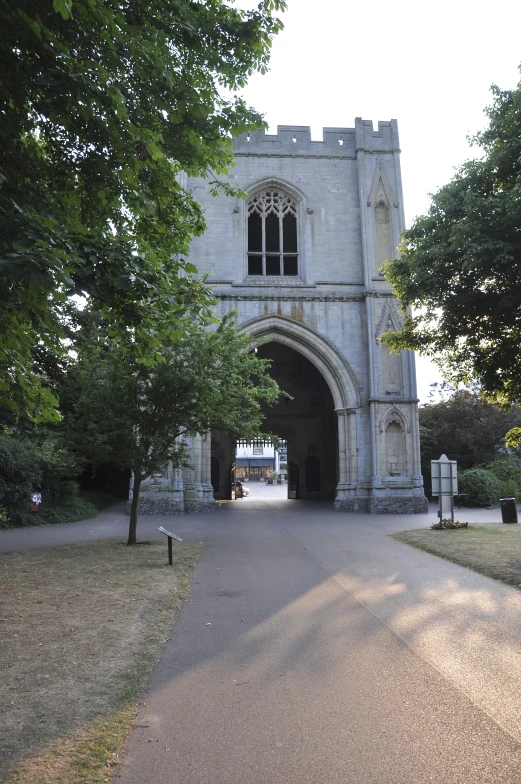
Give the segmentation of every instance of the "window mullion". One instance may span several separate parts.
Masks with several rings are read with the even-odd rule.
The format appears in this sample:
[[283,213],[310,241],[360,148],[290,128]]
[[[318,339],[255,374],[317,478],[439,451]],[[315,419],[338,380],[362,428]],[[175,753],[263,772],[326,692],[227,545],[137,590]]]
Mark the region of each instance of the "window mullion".
[[262,272],[263,276],[266,276],[266,215],[263,209],[262,220]]
[[[248,247],[248,251],[251,256],[251,266],[248,258],[248,275],[252,271],[253,275],[267,276],[267,256],[270,255],[270,274],[282,276],[288,275],[294,277],[299,275],[299,262],[298,217],[295,203],[287,196],[282,197],[280,193],[269,190],[253,196],[248,204],[248,217],[250,209],[255,210],[261,221],[261,226],[252,223],[251,231],[253,245]],[[278,230],[279,246],[276,251],[275,234]],[[285,240],[287,244],[287,267],[284,262],[285,256]],[[274,261],[277,256],[279,260],[278,272]],[[259,249],[258,235],[259,227],[261,232]],[[261,256],[261,264],[259,273],[258,260]],[[266,248],[270,240],[270,251]],[[248,233],[250,227],[248,222]]]
[[283,258],[284,239],[283,236],[283,218],[282,213],[283,212],[279,211],[279,269],[280,275],[284,275]]

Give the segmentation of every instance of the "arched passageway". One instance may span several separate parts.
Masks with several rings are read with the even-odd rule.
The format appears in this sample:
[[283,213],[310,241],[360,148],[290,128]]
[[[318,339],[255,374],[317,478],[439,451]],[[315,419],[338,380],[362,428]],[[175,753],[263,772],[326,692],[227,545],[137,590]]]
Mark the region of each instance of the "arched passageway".
[[338,480],[337,471],[337,418],[330,389],[321,373],[303,354],[288,346],[274,341],[258,346],[258,356],[272,360],[271,374],[283,390],[291,395],[291,399],[284,397],[274,406],[265,408],[266,430],[286,439],[288,446],[288,464],[298,467],[297,498],[334,500]]
[[[284,391],[292,397],[282,397],[276,405],[264,409],[266,432],[270,432],[286,440],[288,449],[288,467],[293,467],[298,478],[295,497],[301,499],[334,500],[338,481],[338,437],[337,416],[331,391],[323,376],[311,361],[298,351],[287,345],[272,340],[257,347],[258,357],[270,359],[272,363],[270,373]],[[230,451],[234,446],[226,443],[226,439],[212,438],[212,456],[221,463],[220,477],[227,477],[227,465],[234,459]],[[227,493],[224,480],[220,493],[224,498]]]

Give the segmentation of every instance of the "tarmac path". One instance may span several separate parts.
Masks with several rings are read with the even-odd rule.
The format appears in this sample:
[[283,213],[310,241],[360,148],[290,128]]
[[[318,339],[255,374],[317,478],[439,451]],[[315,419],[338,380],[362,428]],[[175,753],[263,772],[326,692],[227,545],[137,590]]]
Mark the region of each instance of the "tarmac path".
[[[334,513],[327,504],[277,500],[282,488],[265,488],[208,514],[141,519],[138,534],[152,536],[157,524],[205,543],[190,592],[145,693],[142,706],[113,781],[122,784],[420,784],[521,784],[521,592],[388,538],[389,532],[428,525],[436,516],[375,516]],[[125,516],[116,510],[93,522],[52,527],[54,539],[67,527],[67,536],[124,536]],[[16,532],[0,532],[0,550],[37,546],[38,529],[28,529],[35,534],[16,543]],[[459,519],[472,519],[475,513],[464,512]],[[498,519],[498,512],[487,513],[487,520]]]

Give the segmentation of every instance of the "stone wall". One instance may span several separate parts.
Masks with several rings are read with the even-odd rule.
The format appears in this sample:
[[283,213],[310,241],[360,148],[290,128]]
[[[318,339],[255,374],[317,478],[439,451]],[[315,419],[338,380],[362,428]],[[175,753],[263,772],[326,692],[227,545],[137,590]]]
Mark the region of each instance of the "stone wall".
[[[170,465],[162,475],[156,475],[142,483],[138,509],[139,514],[147,514],[168,515],[202,511],[214,507],[214,494],[210,479],[211,473],[211,438],[209,434],[185,439],[191,455],[192,462],[189,468],[175,469]],[[130,499],[132,495],[132,480],[130,486]]]
[[[263,339],[283,343],[302,353],[322,374],[331,391],[338,420],[336,509],[389,513],[427,510],[420,470],[418,423],[414,357],[409,351],[394,356],[378,341],[385,332],[400,327],[402,317],[391,289],[378,269],[382,261],[396,249],[404,222],[397,121],[373,123],[357,118],[354,128],[324,128],[322,141],[312,141],[309,127],[280,125],[273,136],[257,130],[234,139],[235,165],[229,179],[251,197],[274,190],[290,197],[297,216],[298,275],[249,275],[248,258],[248,201],[221,195],[212,198],[206,180],[186,178],[186,186],[203,208],[208,230],[193,241],[190,258],[200,272],[208,274],[218,300],[217,316],[236,311],[237,325],[252,336],[252,341]],[[200,446],[193,442],[195,473],[182,476],[185,508],[196,508],[209,502],[209,453],[200,461]],[[214,452],[221,478],[229,473],[230,456]]]

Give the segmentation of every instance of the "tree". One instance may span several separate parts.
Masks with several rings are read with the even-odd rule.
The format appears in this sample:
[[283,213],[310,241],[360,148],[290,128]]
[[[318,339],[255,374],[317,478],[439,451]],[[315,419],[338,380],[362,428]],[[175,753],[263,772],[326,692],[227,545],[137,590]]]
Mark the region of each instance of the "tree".
[[238,332],[228,316],[211,332],[193,324],[185,324],[182,336],[163,349],[163,361],[147,365],[140,362],[119,343],[91,334],[81,349],[78,361],[69,371],[68,386],[63,397],[69,408],[65,424],[84,461],[94,465],[109,461],[122,468],[130,468],[134,478],[128,544],[135,544],[139,495],[142,482],[153,474],[164,470],[170,461],[176,466],[185,465],[187,457],[182,437],[217,430],[248,438],[258,436],[262,429],[261,403],[275,403],[280,393],[277,383],[268,376],[269,360],[261,360],[250,349],[248,336]]
[[433,354],[452,380],[459,382],[478,381],[488,399],[514,404],[521,402],[521,82],[515,90],[505,91],[493,86],[494,103],[486,110],[489,126],[472,140],[482,148],[483,156],[462,165],[453,180],[434,195],[428,213],[416,219],[411,228],[404,233],[397,260],[385,263],[384,274],[391,282],[403,308],[415,308],[414,315],[409,315],[402,330],[388,335],[384,341],[397,351],[406,348]]
[[[446,454],[449,458],[457,460],[459,470],[481,467],[497,458],[507,432],[513,427],[521,423],[521,412],[515,408],[509,411],[497,404],[488,403],[481,395],[478,386],[457,390],[446,383],[441,386],[441,393],[444,399],[421,406],[419,414],[422,473],[428,488],[431,468],[430,461],[439,459],[441,454]],[[510,477],[503,474],[505,481]]]
[[224,98],[225,90],[238,91],[255,70],[266,70],[271,41],[282,25],[274,13],[285,9],[285,0],[262,0],[256,10],[241,11],[226,0],[41,0],[15,0],[2,4],[0,54],[0,212],[0,407],[36,421],[55,418],[56,400],[44,382],[50,365],[64,352],[67,316],[76,295],[89,300],[110,322],[114,339],[130,330],[147,359],[160,349],[163,333],[178,328],[178,318],[189,311],[209,319],[210,294],[185,259],[191,238],[204,230],[204,218],[196,201],[182,186],[183,173],[208,177],[212,188],[229,187],[217,180],[232,164],[231,135],[262,125],[262,117],[236,96]]

